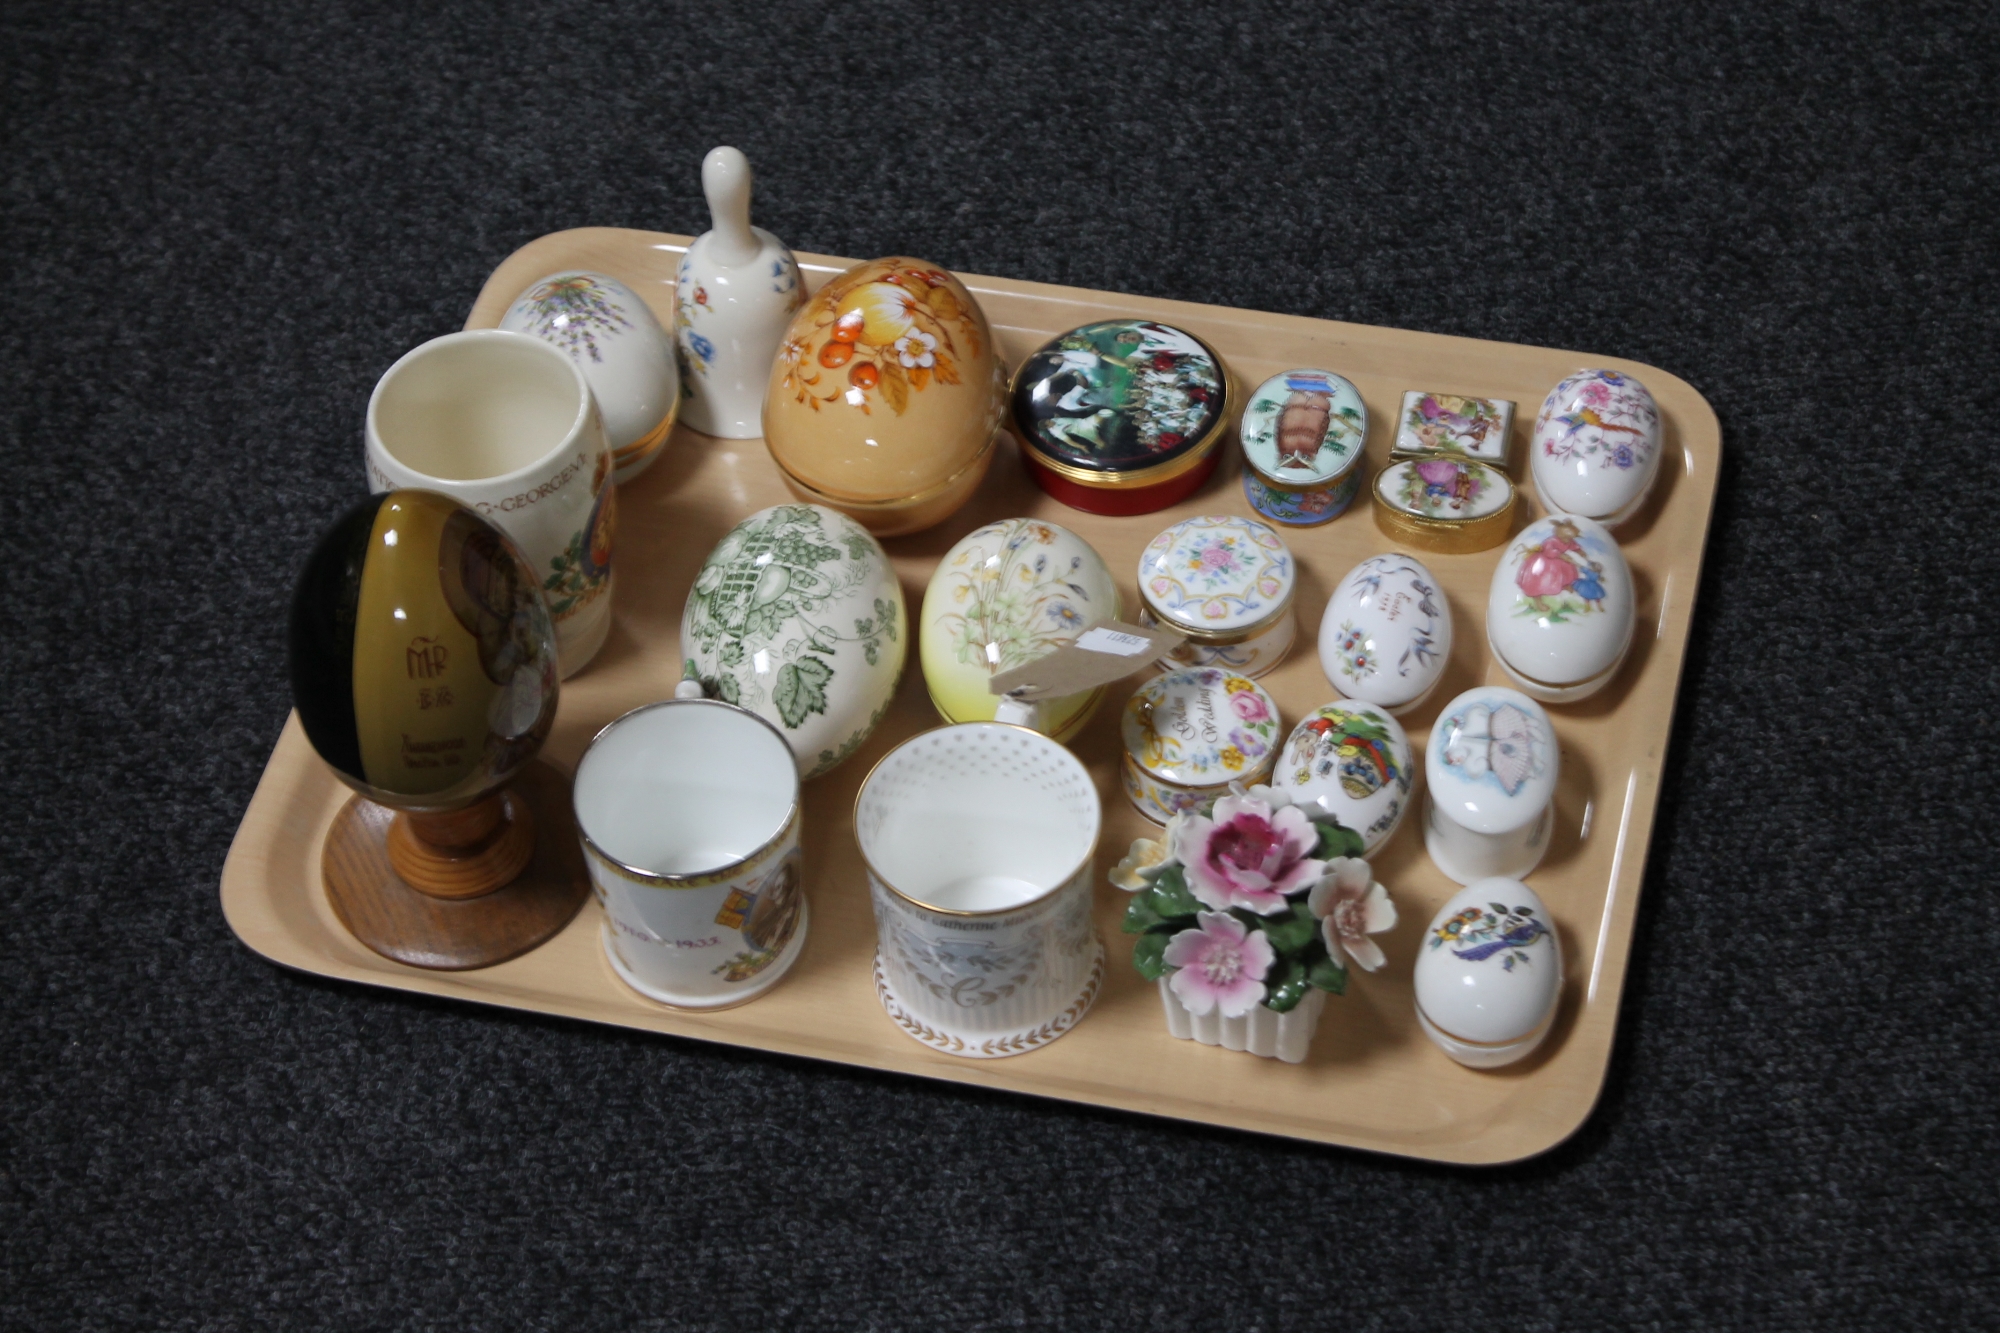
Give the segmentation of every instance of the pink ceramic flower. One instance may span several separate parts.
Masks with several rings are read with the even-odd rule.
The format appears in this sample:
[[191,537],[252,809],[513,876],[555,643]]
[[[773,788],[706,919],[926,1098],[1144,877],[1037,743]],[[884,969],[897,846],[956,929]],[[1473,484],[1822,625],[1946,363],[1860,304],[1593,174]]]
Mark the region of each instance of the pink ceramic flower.
[[1364,859],[1341,857],[1328,864],[1328,873],[1313,889],[1308,898],[1308,908],[1321,919],[1322,936],[1333,962],[1344,967],[1349,959],[1366,971],[1380,970],[1386,960],[1380,948],[1368,936],[1393,928],[1398,915],[1382,884],[1373,881],[1371,868]]
[[1202,902],[1218,910],[1239,906],[1263,915],[1284,909],[1287,895],[1309,888],[1323,876],[1327,864],[1311,857],[1319,835],[1303,811],[1289,804],[1275,810],[1268,801],[1233,795],[1216,800],[1213,819],[1190,815],[1176,839],[1176,850],[1190,891]]
[[1263,981],[1275,959],[1275,952],[1267,937],[1222,912],[1197,914],[1198,928],[1179,932],[1169,941],[1162,956],[1165,963],[1177,969],[1168,980],[1171,989],[1192,1015],[1201,1016],[1219,1008],[1223,1018],[1240,1018],[1266,997]]
[[1251,723],[1263,721],[1270,716],[1270,711],[1262,696],[1253,691],[1245,690],[1231,694],[1229,699],[1232,709],[1241,720]]

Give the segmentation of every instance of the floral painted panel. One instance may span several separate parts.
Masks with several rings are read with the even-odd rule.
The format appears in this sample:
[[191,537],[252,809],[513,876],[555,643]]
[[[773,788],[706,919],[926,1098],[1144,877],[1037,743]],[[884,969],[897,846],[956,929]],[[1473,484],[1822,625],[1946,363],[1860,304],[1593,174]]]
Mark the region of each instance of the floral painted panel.
[[1063,335],[1031,356],[1020,372],[1014,403],[1016,420],[1036,448],[1060,462],[1099,471],[1123,471],[1157,464],[1183,454],[1207,439],[1220,423],[1225,410],[1226,378],[1216,358],[1198,339],[1176,328],[1148,321],[1112,321],[1086,325]]
[[633,326],[623,305],[616,300],[609,288],[594,275],[587,273],[569,273],[550,278],[522,296],[514,309],[528,320],[529,331],[581,360],[586,357],[593,362],[603,362],[599,339],[608,339]]
[[1504,474],[1476,462],[1453,458],[1430,458],[1397,463],[1385,472],[1379,484],[1382,495],[1401,510],[1420,517],[1444,520],[1469,520],[1487,517],[1503,510],[1512,498],[1512,484]]
[[1256,625],[1276,612],[1292,595],[1295,573],[1293,558],[1281,537],[1269,526],[1257,520],[1228,516],[1203,516],[1182,521],[1156,536],[1141,555],[1139,574],[1142,593],[1149,607],[1165,621],[1206,631],[1224,632]]
[[1533,907],[1521,906],[1510,908],[1499,902],[1484,904],[1470,904],[1438,925],[1431,933],[1426,945],[1430,950],[1447,949],[1454,956],[1474,963],[1498,957],[1504,970],[1533,963],[1528,947],[1552,934]]
[[1514,408],[1512,401],[1417,391],[1406,392],[1393,451],[1397,456],[1454,455],[1504,465]]

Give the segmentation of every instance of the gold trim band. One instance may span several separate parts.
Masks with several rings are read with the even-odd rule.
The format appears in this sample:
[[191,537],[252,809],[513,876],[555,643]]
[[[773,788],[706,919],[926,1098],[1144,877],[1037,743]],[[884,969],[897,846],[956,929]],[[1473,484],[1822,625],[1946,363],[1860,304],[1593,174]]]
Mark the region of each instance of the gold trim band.
[[1435,553],[1468,554],[1489,549],[1508,540],[1519,505],[1519,491],[1508,477],[1497,469],[1490,469],[1509,488],[1507,501],[1496,513],[1473,519],[1442,519],[1413,514],[1385,496],[1380,488],[1392,469],[1379,471],[1370,492],[1377,526],[1388,537]]

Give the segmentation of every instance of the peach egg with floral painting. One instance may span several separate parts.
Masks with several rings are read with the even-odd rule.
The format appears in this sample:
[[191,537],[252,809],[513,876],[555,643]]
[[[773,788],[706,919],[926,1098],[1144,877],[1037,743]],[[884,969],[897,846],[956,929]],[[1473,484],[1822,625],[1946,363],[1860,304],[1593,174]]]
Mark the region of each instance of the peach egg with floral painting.
[[878,536],[900,535],[932,526],[957,510],[977,487],[989,465],[1004,406],[1005,382],[983,311],[956,277],[923,260],[894,257],[862,263],[834,277],[800,309],[786,332],[773,365],[764,408],[763,430],[773,458],[797,495],[848,514]]

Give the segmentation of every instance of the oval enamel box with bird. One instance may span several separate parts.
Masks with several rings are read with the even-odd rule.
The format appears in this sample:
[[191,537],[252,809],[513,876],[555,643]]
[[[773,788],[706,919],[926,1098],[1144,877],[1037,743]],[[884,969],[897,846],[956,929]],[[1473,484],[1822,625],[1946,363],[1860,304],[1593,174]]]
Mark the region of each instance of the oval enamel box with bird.
[[1488,644],[1500,666],[1522,691],[1547,703],[1575,702],[1598,692],[1615,676],[1632,643],[1636,621],[1632,580],[1618,544],[1601,525],[1585,517],[1553,513],[1530,525],[1513,540],[1495,569],[1490,588],[1486,620]]
[[1551,1027],[1563,981],[1560,943],[1546,906],[1531,888],[1512,877],[1489,877],[1465,887],[1442,906],[1425,931],[1414,969],[1415,1004],[1422,1029],[1452,1059],[1471,1068],[1495,1068],[1520,1060],[1541,1044]]
[[771,507],[742,520],[710,553],[688,594],[681,625],[684,679],[700,681],[703,695],[749,709],[770,722],[791,746],[802,778],[810,779],[836,766],[862,744],[883,716],[901,678],[908,647],[907,617],[900,585],[881,547],[863,527],[834,509],[796,504]]
[[1607,369],[1586,369],[1565,378],[1548,393],[1538,417],[1530,446],[1530,468],[1537,490],[1548,509],[1585,516],[1614,527],[1637,510],[1657,477],[1662,447],[1661,415],[1651,393],[1633,376]]
[[841,510],[878,536],[900,535],[931,527],[969,500],[988,468],[1005,404],[1005,371],[996,359],[992,333],[976,300],[956,277],[919,258],[893,257],[857,264],[828,281],[791,319],[772,365],[762,416],[765,441],[784,478],[800,497]]
[[1435,689],[1450,653],[1453,630],[1450,606],[1437,579],[1421,562],[1403,554],[1382,554],[1365,559],[1345,575],[1329,598],[1320,626],[1318,647],[1323,671],[1332,686],[1346,697],[1373,703],[1399,714],[1417,706]]
[[345,513],[314,547],[297,586],[289,619],[289,659],[295,703],[308,739],[345,782],[371,799],[406,810],[450,810],[470,803],[499,786],[536,752],[553,722],[559,694],[554,632],[535,578],[515,545],[488,521],[439,493],[397,489],[368,498]]
[[600,411],[618,483],[629,482],[647,469],[666,445],[681,404],[681,387],[673,343],[644,301],[627,286],[601,273],[573,270],[550,275],[530,285],[501,317],[499,328],[535,336],[567,352],[582,371]]

